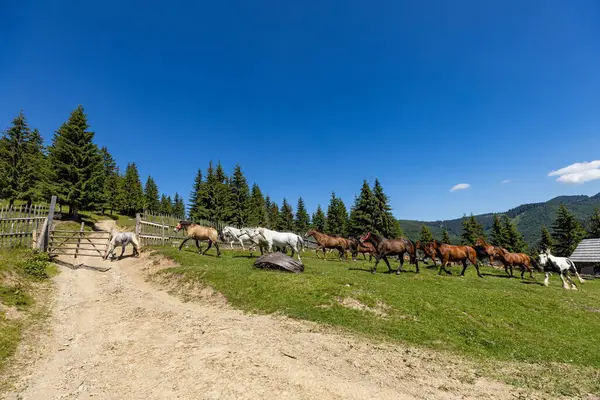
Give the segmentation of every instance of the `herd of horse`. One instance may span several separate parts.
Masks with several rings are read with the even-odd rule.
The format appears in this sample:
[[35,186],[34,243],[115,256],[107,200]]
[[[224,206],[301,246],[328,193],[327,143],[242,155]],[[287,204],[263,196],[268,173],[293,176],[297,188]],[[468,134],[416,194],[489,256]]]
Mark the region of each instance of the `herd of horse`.
[[[463,276],[469,264],[473,264],[481,278],[480,266],[485,258],[493,265],[495,258],[503,264],[506,273],[513,277],[513,267],[520,267],[522,280],[526,271],[533,278],[533,271],[545,272],[544,286],[548,286],[549,276],[554,272],[558,273],[563,283],[563,288],[578,290],[568,273],[572,272],[578,277],[580,284],[584,282],[572,261],[565,257],[552,256],[549,251],[543,252],[539,255],[539,261],[525,253],[512,253],[501,247],[490,244],[480,237],[473,246],[447,244],[434,239],[427,243],[415,242],[406,238],[388,239],[373,232],[368,232],[362,236],[345,238],[326,234],[310,228],[303,237],[291,232],[280,232],[261,227],[240,229],[232,226],[226,226],[220,230],[186,221],[180,221],[173,231],[185,230],[185,237],[179,246],[179,250],[190,240],[194,240],[199,252],[204,255],[214,245],[219,257],[221,253],[218,242],[229,243],[231,249],[236,241],[245,251],[245,244],[249,245],[250,256],[258,246],[261,253],[276,251],[286,252],[287,247],[291,248],[291,258],[296,254],[299,261],[301,252],[305,251],[305,240],[312,236],[316,243],[316,257],[322,252],[325,259],[328,251],[338,251],[340,260],[347,259],[347,254],[351,254],[353,261],[361,253],[365,259],[368,254],[370,259],[376,258],[371,272],[375,274],[379,261],[384,260],[389,272],[393,271],[388,258],[397,257],[399,264],[395,274],[401,274],[405,258],[414,266],[419,274],[419,260],[431,259],[435,264],[439,263],[438,276],[443,272],[452,275],[447,267],[453,265],[462,265],[461,277]],[[104,258],[113,253],[115,246],[122,246],[121,258],[125,247],[130,242],[134,248],[134,255],[139,255],[140,242],[133,233],[113,231],[109,247]],[[208,247],[202,251],[199,241],[208,241]],[[419,257],[420,250],[425,256]]]

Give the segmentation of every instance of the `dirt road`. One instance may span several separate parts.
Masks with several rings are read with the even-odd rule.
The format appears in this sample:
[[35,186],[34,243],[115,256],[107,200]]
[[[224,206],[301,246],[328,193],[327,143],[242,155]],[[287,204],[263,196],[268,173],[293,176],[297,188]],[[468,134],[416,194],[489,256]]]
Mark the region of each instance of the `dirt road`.
[[302,399],[504,399],[515,398],[521,390],[477,377],[464,362],[449,359],[445,356],[403,346],[371,344],[351,336],[338,334],[310,323],[295,321],[283,317],[248,315],[215,301],[185,302],[167,293],[145,279],[148,272],[159,267],[155,258],[145,254],[139,259],[129,258],[116,262],[104,262],[98,259],[85,259],[86,263],[113,266],[108,272],[63,268],[55,280],[56,289],[50,335],[42,338],[44,353],[17,385],[20,394],[9,394],[7,398],[40,399]]

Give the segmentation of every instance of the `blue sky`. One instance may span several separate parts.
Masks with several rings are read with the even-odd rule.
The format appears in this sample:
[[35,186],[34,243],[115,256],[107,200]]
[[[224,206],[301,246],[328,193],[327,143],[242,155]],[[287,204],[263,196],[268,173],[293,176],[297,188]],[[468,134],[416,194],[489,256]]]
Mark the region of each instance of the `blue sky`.
[[[560,194],[594,194],[600,191],[599,164],[579,165],[553,177],[547,174],[573,164],[600,160],[600,51],[600,3],[591,1],[353,1],[278,1],[160,2],[98,1],[0,1],[0,129],[5,130],[21,109],[47,140],[78,104],[84,105],[98,144],[108,146],[121,166],[135,160],[144,181],[150,173],[164,192],[188,197],[197,168],[206,168],[209,160],[220,160],[228,172],[239,162],[251,184],[254,180],[278,203],[285,197],[294,204],[301,195],[312,213],[319,202],[326,207],[332,190],[350,206],[364,179],[380,178],[398,218],[433,220],[459,217],[463,214],[502,211],[525,202],[543,201]],[[468,189],[449,191],[460,183],[471,185]]]

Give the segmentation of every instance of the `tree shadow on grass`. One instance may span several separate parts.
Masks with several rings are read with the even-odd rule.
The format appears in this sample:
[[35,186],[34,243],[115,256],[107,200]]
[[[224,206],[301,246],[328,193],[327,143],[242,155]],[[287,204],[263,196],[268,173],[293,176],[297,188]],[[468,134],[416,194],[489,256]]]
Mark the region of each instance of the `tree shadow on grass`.
[[497,278],[509,278],[507,279],[514,278],[508,275],[501,275],[489,273],[483,273],[480,275],[485,276]]

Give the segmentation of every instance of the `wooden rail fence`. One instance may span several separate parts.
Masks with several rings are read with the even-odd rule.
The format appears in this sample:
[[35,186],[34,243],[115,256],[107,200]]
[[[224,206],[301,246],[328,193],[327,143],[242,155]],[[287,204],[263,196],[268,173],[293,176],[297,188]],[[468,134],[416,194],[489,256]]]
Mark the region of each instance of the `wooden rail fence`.
[[48,249],[49,254],[54,255],[64,255],[76,257],[80,256],[95,257],[103,257],[108,249],[111,232],[99,231],[85,231],[83,221],[79,231],[51,231]]
[[28,205],[24,204],[10,207],[7,205],[0,207],[0,247],[36,247],[38,244],[38,239],[42,233],[42,229],[48,218],[49,212],[49,205]]

